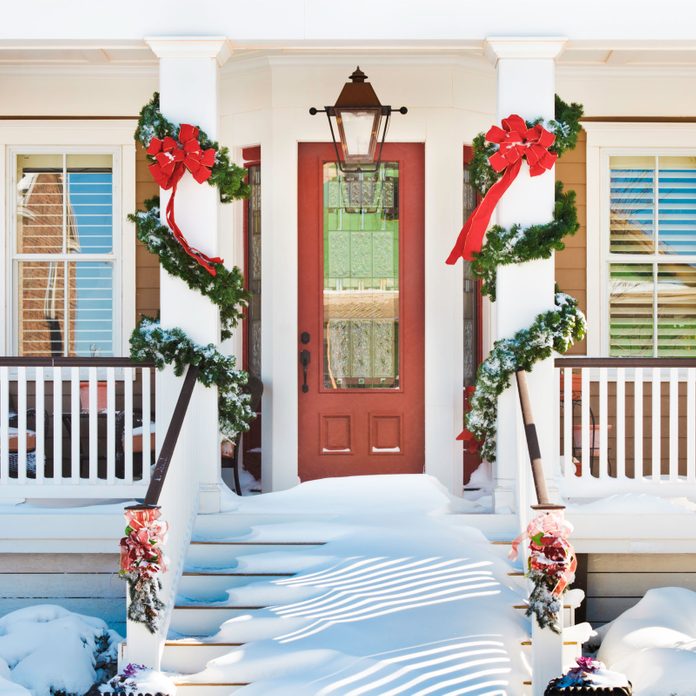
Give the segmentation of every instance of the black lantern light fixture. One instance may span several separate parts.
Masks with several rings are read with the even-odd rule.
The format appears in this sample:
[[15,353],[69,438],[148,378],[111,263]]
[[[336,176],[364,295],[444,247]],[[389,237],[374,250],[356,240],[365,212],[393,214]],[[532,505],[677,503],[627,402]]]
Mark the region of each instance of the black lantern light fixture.
[[[335,104],[322,109],[310,108],[309,114],[326,113],[328,119],[339,168],[343,171],[376,172],[381,161],[382,151],[392,111],[404,114],[408,113],[406,107],[395,109],[387,105],[382,105],[367,77],[358,66],[344,86]],[[336,138],[336,130],[338,131],[340,146]]]

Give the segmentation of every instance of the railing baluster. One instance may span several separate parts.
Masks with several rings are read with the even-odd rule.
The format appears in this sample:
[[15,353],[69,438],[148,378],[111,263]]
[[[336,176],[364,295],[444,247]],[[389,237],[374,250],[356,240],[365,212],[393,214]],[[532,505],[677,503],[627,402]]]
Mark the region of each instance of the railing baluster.
[[669,446],[669,480],[674,481],[678,479],[679,471],[679,377],[677,368],[670,368],[669,399],[669,431],[670,435]]
[[626,405],[625,401],[625,368],[618,368],[616,376],[616,465],[617,470],[616,473],[617,478],[626,479],[625,453],[625,439],[626,435],[625,430]]
[[634,473],[634,479],[644,478],[643,449],[643,372],[642,368],[635,368],[634,373]]
[[63,417],[63,393],[62,368],[54,365],[53,370],[53,483],[59,485],[63,482],[63,452],[62,439]]
[[27,473],[27,400],[26,377],[26,366],[19,366],[17,369],[17,424],[17,475],[18,483],[22,484],[26,483]]
[[150,445],[151,439],[151,426],[150,422],[151,404],[151,398],[150,391],[151,383],[150,376],[151,378],[150,368],[144,366],[141,371],[142,381],[141,385],[142,391],[142,398],[141,405],[143,417],[142,440],[142,480],[149,483],[150,477],[151,455],[151,449]]
[[687,368],[687,388],[686,421],[687,446],[686,453],[686,475],[689,482],[696,482],[696,368]]
[[35,476],[37,484],[44,482],[45,468],[45,390],[44,369],[41,365],[35,368],[35,400],[36,422],[35,470]]
[[116,400],[115,391],[115,367],[107,367],[107,412],[106,416],[107,422],[107,461],[106,478],[107,484],[112,485],[116,483],[115,457],[115,450],[116,446],[115,433]]
[[[601,367],[599,370],[599,447],[598,478],[605,479],[609,476],[608,467],[608,397],[607,368]],[[592,437],[597,437],[594,433]]]
[[592,476],[591,467],[590,438],[590,397],[589,368],[581,368],[581,426],[582,478],[588,478]]
[[90,367],[88,371],[89,379],[89,405],[88,409],[89,429],[89,460],[88,464],[89,478],[91,483],[98,483],[98,400],[97,367]]
[[80,402],[80,382],[79,367],[71,367],[70,372],[71,393],[70,391],[71,431],[70,479],[73,484],[78,484],[80,477],[80,413],[81,409]]
[[661,374],[661,369],[653,366],[652,373],[651,401],[652,445],[652,458],[651,462],[652,480],[659,481],[661,477]]
[[133,382],[133,368],[125,367],[124,372],[124,411],[125,423],[123,436],[124,438],[123,446],[124,456],[124,482],[129,484],[133,482]]
[[0,366],[0,479],[3,485],[9,484],[9,395],[8,368],[5,366]]
[[575,474],[575,468],[573,460],[573,443],[572,439],[573,413],[572,388],[573,372],[573,368],[567,368],[563,370],[564,403],[563,434],[565,474],[566,478],[572,478]]

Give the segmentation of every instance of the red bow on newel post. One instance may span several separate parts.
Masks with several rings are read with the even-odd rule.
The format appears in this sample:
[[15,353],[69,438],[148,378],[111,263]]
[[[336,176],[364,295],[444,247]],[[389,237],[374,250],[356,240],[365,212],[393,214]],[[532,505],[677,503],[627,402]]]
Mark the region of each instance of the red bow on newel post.
[[215,162],[216,151],[213,147],[202,151],[198,138],[200,129],[189,124],[180,124],[177,140],[169,136],[162,139],[153,137],[148,145],[147,154],[155,158],[155,162],[149,165],[152,176],[162,189],[173,189],[166,208],[166,220],[174,235],[189,256],[195,259],[212,275],[216,275],[214,264],[220,264],[224,261],[218,257],[210,257],[199,250],[190,246],[176,223],[174,215],[174,200],[178,183],[188,170],[199,184],[208,180],[212,173],[211,169]]
[[494,209],[497,204],[519,173],[523,159],[527,160],[531,177],[537,176],[553,168],[558,155],[548,149],[555,141],[555,136],[539,124],[529,127],[519,115],[514,114],[502,120],[502,128],[493,125],[486,134],[486,141],[499,145],[499,149],[489,158],[489,163],[496,172],[504,172],[503,176],[491,187],[464,225],[446,263],[453,264],[461,257],[471,262],[474,253],[480,252],[484,236]]

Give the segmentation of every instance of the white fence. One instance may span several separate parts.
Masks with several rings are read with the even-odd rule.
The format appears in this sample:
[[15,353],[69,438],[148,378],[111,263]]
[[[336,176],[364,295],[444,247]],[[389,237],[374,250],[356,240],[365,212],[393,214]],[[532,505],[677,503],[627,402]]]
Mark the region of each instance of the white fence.
[[604,496],[617,492],[647,492],[659,495],[685,495],[688,490],[696,490],[696,359],[666,359],[558,358],[556,362],[560,403],[559,443],[562,466],[563,493],[568,496]]
[[134,363],[125,358],[102,359],[42,358],[0,358],[0,499],[35,498],[143,498],[148,486],[153,455],[154,422],[153,368],[152,364]]

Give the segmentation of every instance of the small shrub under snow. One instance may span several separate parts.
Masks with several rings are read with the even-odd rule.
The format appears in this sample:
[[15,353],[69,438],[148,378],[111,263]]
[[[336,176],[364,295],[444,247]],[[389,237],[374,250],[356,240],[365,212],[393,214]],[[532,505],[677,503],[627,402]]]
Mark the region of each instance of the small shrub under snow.
[[55,605],[39,605],[14,611],[0,618],[0,693],[4,696],[46,696],[50,694],[69,696],[85,694],[95,682],[100,683],[109,678],[115,670],[117,645],[121,638],[100,619],[77,614]]

